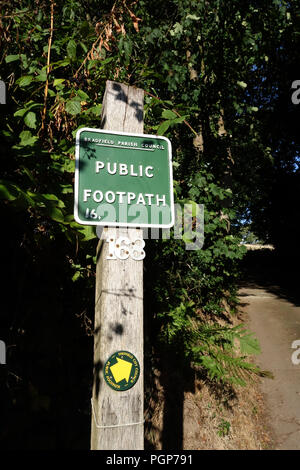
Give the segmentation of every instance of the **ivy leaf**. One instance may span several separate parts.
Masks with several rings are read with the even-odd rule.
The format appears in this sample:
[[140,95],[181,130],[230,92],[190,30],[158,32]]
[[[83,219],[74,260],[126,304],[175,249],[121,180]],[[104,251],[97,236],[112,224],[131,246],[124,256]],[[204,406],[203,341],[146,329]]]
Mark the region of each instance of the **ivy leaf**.
[[30,128],[35,129],[36,127],[36,115],[35,113],[30,111],[30,112],[27,113],[24,119],[24,123]]

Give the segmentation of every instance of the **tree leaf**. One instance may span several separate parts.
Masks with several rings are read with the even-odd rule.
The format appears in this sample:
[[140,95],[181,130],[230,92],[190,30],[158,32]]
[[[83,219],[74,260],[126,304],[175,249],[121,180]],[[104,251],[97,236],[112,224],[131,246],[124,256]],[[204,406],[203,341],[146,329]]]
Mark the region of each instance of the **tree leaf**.
[[199,17],[194,14],[189,14],[185,17],[188,19],[195,20],[195,21],[200,20],[200,17]]
[[173,119],[177,118],[177,116],[173,111],[164,109],[162,113],[162,117],[166,119]]
[[17,81],[16,79],[16,84],[18,84],[21,88],[24,87],[28,86],[32,81],[33,80],[33,76],[31,75],[27,75],[20,77]]
[[55,87],[56,87],[64,83],[65,79],[63,78],[59,78],[61,79],[55,79],[53,85]]
[[20,58],[20,56],[18,55],[8,55],[7,57],[6,55],[5,62],[8,63],[21,59]]
[[80,101],[76,100],[68,100],[66,104],[66,111],[71,114],[73,115],[77,115],[77,114],[81,113],[81,106]]
[[79,277],[80,279],[81,273],[80,271],[76,271],[72,278],[73,283],[74,282],[75,282]]
[[27,108],[23,108],[19,110],[14,113],[14,116],[17,117],[23,117],[26,112],[27,112]]
[[242,81],[237,81],[237,83],[240,87],[245,88],[247,87],[247,83],[246,83]]
[[65,223],[64,222],[64,216],[61,210],[52,203],[51,203],[46,206],[46,214],[52,219],[57,222]]
[[42,82],[46,81],[47,77],[47,73],[45,69],[41,69],[39,73],[35,78],[36,81]]
[[20,138],[20,145],[23,146],[30,146],[34,145],[34,144],[38,138],[37,136],[33,136],[30,131],[22,131],[19,136]]
[[10,200],[8,201],[14,200],[18,197],[20,190],[13,184],[8,181],[2,180],[0,180],[0,199]]
[[166,132],[170,125],[170,121],[168,120],[166,121],[164,121],[159,127],[157,131],[157,135],[162,135]]
[[67,54],[69,58],[69,59],[74,60],[76,59],[76,43],[74,39],[72,39],[68,42],[67,49]]
[[24,119],[25,124],[30,128],[35,129],[36,127],[36,114],[33,112],[31,111],[27,113]]
[[85,100],[85,101],[89,100],[89,96],[82,90],[78,90],[76,94],[76,98],[80,98],[80,100]]
[[80,225],[78,229],[79,233],[80,231],[82,241],[87,241],[96,238],[95,230],[93,226],[82,226]]

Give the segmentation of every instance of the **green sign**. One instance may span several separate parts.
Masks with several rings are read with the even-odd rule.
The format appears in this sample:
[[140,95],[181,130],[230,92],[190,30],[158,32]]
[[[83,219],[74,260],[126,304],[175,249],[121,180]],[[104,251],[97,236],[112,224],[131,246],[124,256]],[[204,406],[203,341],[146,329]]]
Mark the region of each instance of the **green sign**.
[[132,134],[86,128],[82,128],[77,132],[76,139],[75,201],[74,212],[75,219],[79,224],[90,225],[147,227],[171,227],[174,223],[174,211],[171,148],[171,142],[165,137],[142,134]]
[[109,357],[104,366],[104,377],[107,384],[113,389],[117,391],[125,391],[129,389],[134,386],[137,381],[139,377],[140,372],[140,368],[139,363],[136,357],[131,353],[127,351],[118,351]]

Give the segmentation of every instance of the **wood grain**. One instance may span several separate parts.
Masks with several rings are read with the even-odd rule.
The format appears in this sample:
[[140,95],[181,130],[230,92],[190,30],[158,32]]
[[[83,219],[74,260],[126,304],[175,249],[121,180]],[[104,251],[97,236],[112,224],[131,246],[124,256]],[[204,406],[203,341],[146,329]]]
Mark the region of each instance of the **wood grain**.
[[[94,359],[93,403],[94,417],[92,412],[91,449],[97,450],[142,450],[144,446],[144,428],[143,424],[123,426],[132,423],[143,423],[144,415],[143,346],[143,261],[135,261],[130,257],[125,260],[113,259],[107,261],[108,251],[108,244],[105,240],[109,237],[125,236],[134,241],[137,237],[142,238],[144,232],[140,229],[130,228],[104,228],[97,249],[95,314]],[[143,90],[132,87],[112,81],[107,81],[103,104],[103,109],[101,123],[102,129],[143,134],[143,106],[144,94]],[[115,391],[106,384],[103,375],[103,366],[109,356],[119,350],[126,350],[134,354],[138,360],[141,368],[140,376],[136,384],[129,390],[122,392]],[[96,426],[118,426],[100,428]]]

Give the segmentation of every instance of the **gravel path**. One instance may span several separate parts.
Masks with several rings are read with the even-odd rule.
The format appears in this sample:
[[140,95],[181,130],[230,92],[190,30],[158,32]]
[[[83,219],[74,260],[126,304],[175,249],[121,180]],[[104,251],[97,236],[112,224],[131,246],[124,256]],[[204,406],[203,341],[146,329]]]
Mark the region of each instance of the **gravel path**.
[[[300,450],[300,364],[293,364],[292,359],[293,351],[300,360],[300,346],[292,350],[292,343],[296,340],[300,340],[300,306],[293,303],[278,291],[276,293],[276,286],[265,288],[250,285],[240,289],[239,296],[242,307],[249,317],[249,326],[259,340],[262,351],[258,357],[257,362],[262,369],[271,371],[274,375],[274,379],[263,378],[261,386],[265,401],[269,425],[273,432],[275,443],[275,448],[279,450]],[[294,351],[299,350],[299,354]]]

